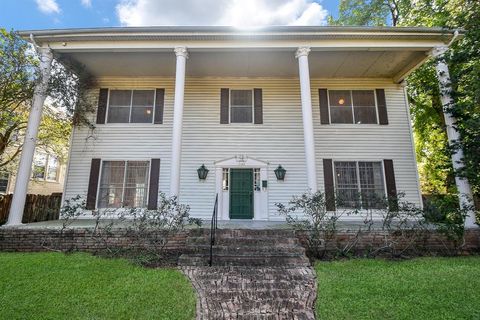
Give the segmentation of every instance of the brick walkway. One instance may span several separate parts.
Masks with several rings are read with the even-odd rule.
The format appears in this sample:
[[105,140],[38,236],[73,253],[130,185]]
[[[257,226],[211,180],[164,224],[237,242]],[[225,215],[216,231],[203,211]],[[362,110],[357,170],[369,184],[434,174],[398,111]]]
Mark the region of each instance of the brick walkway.
[[217,243],[214,247],[214,267],[208,267],[209,247],[209,231],[200,231],[196,234],[192,233],[187,239],[187,248],[191,253],[180,256],[179,263],[181,269],[191,281],[197,293],[197,320],[232,319],[315,319],[313,310],[316,297],[316,281],[315,274],[305,254],[305,250],[300,245],[292,230],[265,230],[221,229],[218,233]]
[[226,319],[315,319],[313,309],[316,296],[316,284],[315,273],[311,267],[258,267],[225,266],[221,267],[181,267],[183,271],[191,281],[197,292],[197,320]]

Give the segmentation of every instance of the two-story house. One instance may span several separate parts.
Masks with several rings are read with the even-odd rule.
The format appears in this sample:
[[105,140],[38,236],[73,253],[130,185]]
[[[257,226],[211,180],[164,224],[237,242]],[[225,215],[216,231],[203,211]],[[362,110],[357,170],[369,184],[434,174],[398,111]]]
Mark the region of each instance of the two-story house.
[[74,128],[64,190],[64,199],[80,195],[86,197],[89,210],[118,207],[139,207],[156,208],[159,194],[177,195],[182,203],[190,204],[193,217],[210,218],[217,194],[220,219],[280,220],[275,203],[286,203],[293,196],[308,191],[324,191],[327,197],[343,197],[345,207],[367,207],[369,196],[384,197],[405,193],[405,200],[422,205],[404,79],[417,67],[428,59],[431,50],[452,40],[453,32],[430,28],[296,27],[272,27],[249,30],[240,30],[228,27],[143,27],[138,28],[77,29],[22,32],[26,37],[30,35],[43,50],[80,62],[97,79],[98,88],[91,89],[91,99],[98,107],[91,119],[95,124],[94,132],[84,127]]

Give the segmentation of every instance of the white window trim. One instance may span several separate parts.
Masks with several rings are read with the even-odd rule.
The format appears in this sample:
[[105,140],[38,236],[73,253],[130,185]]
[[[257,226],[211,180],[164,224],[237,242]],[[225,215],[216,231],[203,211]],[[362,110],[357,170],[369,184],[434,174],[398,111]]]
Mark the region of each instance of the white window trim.
[[[127,162],[132,161],[144,161],[149,163],[149,166],[147,174],[146,192],[145,207],[138,207],[143,209],[147,209],[148,205],[149,197],[150,183],[151,169],[152,159],[130,159],[106,158],[101,160],[97,184],[97,188],[96,201],[95,206],[96,210],[100,210],[104,211],[111,210],[128,210],[129,208],[123,206],[126,178]],[[122,188],[122,206],[115,208],[99,208],[100,194],[100,188],[103,169],[104,162],[112,162],[114,161],[120,161],[125,162],[124,172],[124,176]]]
[[[333,88],[331,89],[327,89],[327,96],[329,115],[329,121],[330,125],[349,126],[378,126],[379,122],[378,103],[376,93],[376,89],[368,88]],[[354,108],[353,101],[353,91],[373,91],[375,104],[376,123],[356,123],[355,118]],[[350,93],[352,118],[353,122],[351,123],[336,123],[332,122],[331,115],[330,95],[329,92],[332,91],[349,91]]]
[[[129,126],[133,125],[134,126],[154,124],[155,119],[156,103],[156,88],[121,88],[113,87],[108,89],[107,106],[105,120],[105,125],[114,126],[120,126],[128,124]],[[129,121],[126,123],[109,123],[108,118],[110,110],[110,96],[112,90],[127,90],[131,91],[130,105],[129,108]],[[133,106],[132,107],[133,101],[133,91],[141,91],[144,90],[153,90],[154,100],[153,98],[152,118],[151,122],[137,123],[131,123],[131,117]]]
[[[252,88],[229,88],[229,124],[238,125],[250,125],[255,123],[254,103],[255,102],[254,97],[254,89]],[[232,109],[231,98],[232,96],[231,91],[251,91],[252,93],[252,121],[250,122],[232,122]]]
[[[35,178],[34,175],[35,174],[34,170],[35,166],[34,162],[32,162],[32,167],[31,180],[38,181],[53,182],[57,182],[59,181],[60,169],[60,162],[58,158],[58,156],[53,156],[48,153],[44,152],[35,152],[34,156],[35,158],[35,154],[41,154],[45,155],[46,159],[46,162],[44,168],[44,177],[42,178]],[[49,161],[51,157],[55,157],[57,160],[57,171],[56,178],[54,179],[48,179],[49,165]]]
[[[357,181],[357,191],[361,191],[361,184],[360,180],[359,167],[358,162],[375,162],[380,163],[381,173],[382,171],[383,189],[384,197],[388,197],[387,192],[386,179],[383,159],[354,159],[356,160],[348,159],[339,159],[332,159],[332,167],[333,175],[334,179],[333,180],[335,196],[336,196],[337,186],[336,177],[335,162],[355,162],[356,167]],[[367,210],[361,206],[358,210],[361,212],[366,212]],[[380,212],[380,209],[369,209],[370,211],[375,212]],[[355,208],[342,208],[344,207],[338,209],[350,210]]]

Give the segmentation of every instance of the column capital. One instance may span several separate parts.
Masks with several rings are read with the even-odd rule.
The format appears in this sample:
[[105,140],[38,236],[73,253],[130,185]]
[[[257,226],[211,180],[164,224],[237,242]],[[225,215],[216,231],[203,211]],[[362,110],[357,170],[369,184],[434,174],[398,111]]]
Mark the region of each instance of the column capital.
[[188,52],[186,47],[182,46],[178,47],[175,47],[174,51],[177,57],[182,56],[188,59]]
[[308,56],[311,50],[310,47],[306,46],[301,46],[303,47],[299,47],[296,51],[295,56],[297,59],[302,56]]
[[441,45],[443,46],[438,46],[432,49],[431,53],[433,57],[437,58],[443,56],[449,48],[447,45]]

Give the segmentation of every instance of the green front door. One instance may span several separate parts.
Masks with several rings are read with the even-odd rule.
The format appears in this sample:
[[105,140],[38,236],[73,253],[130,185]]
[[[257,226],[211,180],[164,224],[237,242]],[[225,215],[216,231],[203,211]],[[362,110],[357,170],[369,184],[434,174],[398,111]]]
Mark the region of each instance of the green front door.
[[253,169],[230,169],[230,219],[253,219]]

